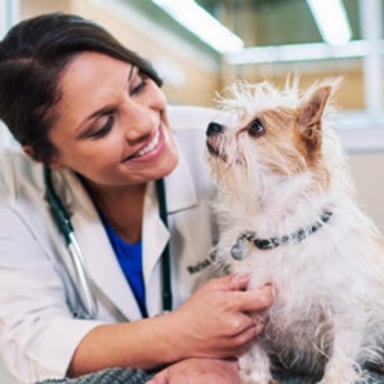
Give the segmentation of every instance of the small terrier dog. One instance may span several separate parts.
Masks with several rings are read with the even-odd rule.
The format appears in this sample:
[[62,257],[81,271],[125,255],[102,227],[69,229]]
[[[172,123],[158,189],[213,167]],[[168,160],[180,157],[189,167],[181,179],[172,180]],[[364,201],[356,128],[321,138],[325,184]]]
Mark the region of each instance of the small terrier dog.
[[236,83],[231,88],[232,95],[219,101],[220,114],[207,127],[207,156],[210,169],[218,190],[216,208],[221,226],[219,242],[215,250],[217,259],[233,272],[250,274],[249,290],[271,283],[276,291],[276,301],[264,314],[255,314],[255,321],[266,321],[264,331],[240,359],[241,382],[248,384],[261,384],[274,383],[275,372],[288,372],[324,384],[348,384],[369,382],[365,368],[382,367],[384,355],[384,248],[381,236],[372,222],[358,207],[354,199],[345,155],[335,133],[328,127],[332,108],[330,101],[339,81],[318,82],[304,92],[300,92],[297,79],[288,82],[282,91],[267,82],[256,84]]

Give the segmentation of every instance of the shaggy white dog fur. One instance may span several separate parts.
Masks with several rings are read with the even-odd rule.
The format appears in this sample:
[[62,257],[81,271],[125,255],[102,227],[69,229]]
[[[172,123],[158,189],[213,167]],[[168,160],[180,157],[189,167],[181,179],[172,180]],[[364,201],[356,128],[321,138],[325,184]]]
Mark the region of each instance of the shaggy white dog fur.
[[240,359],[242,383],[265,384],[274,382],[271,373],[275,370],[288,370],[309,376],[324,384],[349,384],[366,381],[363,366],[367,363],[380,366],[383,361],[384,333],[384,253],[383,240],[372,222],[359,208],[355,201],[345,155],[336,135],[329,126],[330,97],[336,87],[336,81],[317,83],[305,92],[299,92],[298,81],[293,81],[280,91],[267,82],[255,85],[240,83],[231,86],[232,96],[220,100],[221,113],[207,128],[207,155],[212,174],[218,186],[218,200],[216,206],[221,221],[221,236],[216,251],[218,260],[230,266],[231,271],[250,274],[249,289],[258,288],[269,282],[276,289],[276,301],[265,314],[255,314],[255,319],[263,318],[266,322],[265,331]]

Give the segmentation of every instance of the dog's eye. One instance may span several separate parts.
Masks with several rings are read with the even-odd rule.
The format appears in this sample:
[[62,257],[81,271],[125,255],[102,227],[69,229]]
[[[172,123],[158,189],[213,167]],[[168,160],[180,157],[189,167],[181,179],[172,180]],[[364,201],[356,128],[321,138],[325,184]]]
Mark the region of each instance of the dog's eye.
[[264,127],[262,121],[258,118],[255,119],[255,120],[250,123],[248,130],[249,135],[253,137],[257,137],[264,133]]

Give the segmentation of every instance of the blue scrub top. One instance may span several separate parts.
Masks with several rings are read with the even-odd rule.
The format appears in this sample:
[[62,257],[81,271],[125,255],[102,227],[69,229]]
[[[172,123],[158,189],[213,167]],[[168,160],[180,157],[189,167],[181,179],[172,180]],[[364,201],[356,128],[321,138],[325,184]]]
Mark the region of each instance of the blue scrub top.
[[109,223],[105,219],[102,214],[100,214],[101,218],[118,261],[123,272],[133,292],[143,317],[148,317],[146,305],[146,298],[142,264],[142,243],[141,241],[135,244],[129,244],[120,238]]

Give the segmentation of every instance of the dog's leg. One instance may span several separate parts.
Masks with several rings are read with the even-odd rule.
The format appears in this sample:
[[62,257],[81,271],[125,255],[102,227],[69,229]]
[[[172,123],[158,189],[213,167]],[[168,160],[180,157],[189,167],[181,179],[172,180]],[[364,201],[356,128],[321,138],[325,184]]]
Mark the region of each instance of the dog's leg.
[[240,377],[242,384],[269,384],[276,383],[272,378],[270,370],[270,361],[268,356],[262,348],[256,344],[250,348],[250,350],[239,359],[240,371]]
[[[349,321],[341,321],[338,326],[336,325],[334,329],[334,338],[332,352],[331,356],[326,366],[325,372],[320,384],[360,384],[364,383],[361,373],[361,370],[358,366],[356,361],[362,344],[362,328],[359,323],[358,319],[349,319]],[[355,318],[359,318],[358,314]]]

